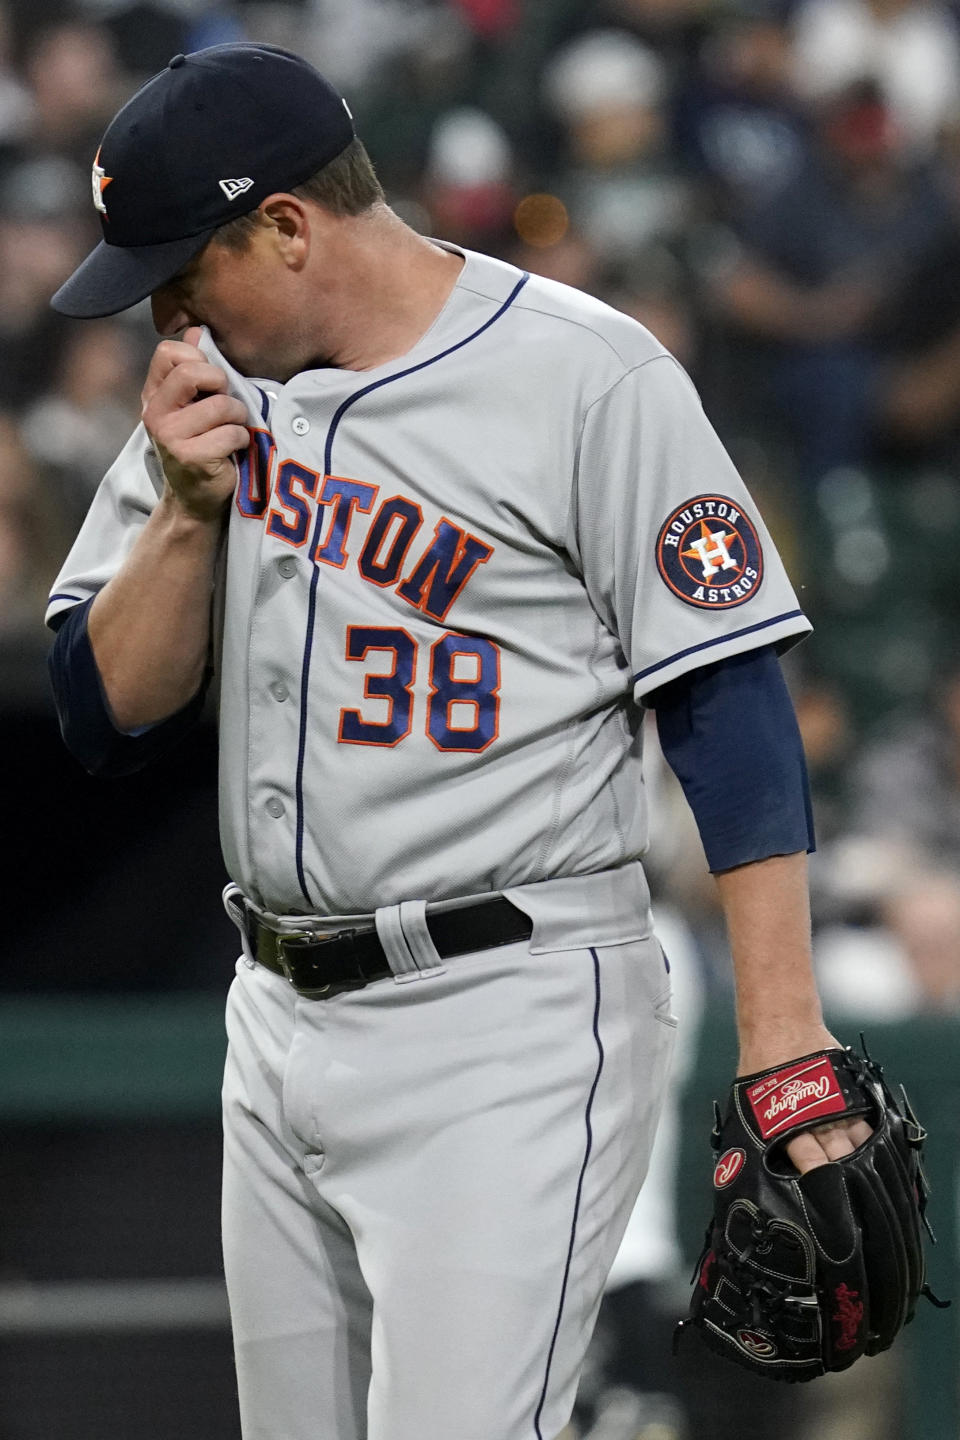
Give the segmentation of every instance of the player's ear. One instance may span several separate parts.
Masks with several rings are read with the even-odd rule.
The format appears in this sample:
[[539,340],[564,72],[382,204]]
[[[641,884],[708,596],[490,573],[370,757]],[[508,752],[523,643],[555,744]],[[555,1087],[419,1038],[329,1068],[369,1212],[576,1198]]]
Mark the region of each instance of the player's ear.
[[311,234],[311,216],[306,205],[294,195],[284,193],[267,197],[258,208],[261,221],[268,229],[285,263],[293,269],[300,269],[305,262],[309,250]]

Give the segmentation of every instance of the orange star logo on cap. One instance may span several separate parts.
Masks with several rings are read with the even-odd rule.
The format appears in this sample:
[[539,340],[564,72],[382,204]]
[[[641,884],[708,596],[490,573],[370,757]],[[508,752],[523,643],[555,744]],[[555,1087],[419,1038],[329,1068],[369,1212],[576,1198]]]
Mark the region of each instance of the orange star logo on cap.
[[106,175],[104,168],[100,166],[100,151],[99,147],[92,166],[92,184],[93,202],[98,212],[107,218],[107,210],[103,198],[103,190],[111,183],[113,178]]

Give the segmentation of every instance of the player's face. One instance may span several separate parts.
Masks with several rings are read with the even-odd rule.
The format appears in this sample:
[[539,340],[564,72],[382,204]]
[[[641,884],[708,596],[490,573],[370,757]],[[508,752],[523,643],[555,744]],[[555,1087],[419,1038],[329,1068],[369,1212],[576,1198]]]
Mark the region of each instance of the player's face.
[[[301,307],[295,302],[289,270],[277,264],[276,255],[256,231],[245,248],[237,251],[213,240],[172,280],[151,295],[153,322],[160,336],[173,337],[190,325],[206,325],[219,351],[242,374],[285,381],[302,367]],[[306,354],[316,353],[316,344]]]

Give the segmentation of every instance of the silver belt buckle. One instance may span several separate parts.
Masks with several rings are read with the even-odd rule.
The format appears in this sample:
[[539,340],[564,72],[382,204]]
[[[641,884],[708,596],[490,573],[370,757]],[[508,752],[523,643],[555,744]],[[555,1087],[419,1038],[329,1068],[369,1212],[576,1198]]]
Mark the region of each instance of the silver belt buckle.
[[301,990],[295,985],[286,953],[286,942],[290,941],[303,944],[311,944],[324,941],[335,937],[329,932],[305,931],[286,931],[282,933],[276,931],[276,952],[284,976],[298,993],[308,998],[316,998],[325,994],[333,987],[329,984],[312,988],[308,990]]

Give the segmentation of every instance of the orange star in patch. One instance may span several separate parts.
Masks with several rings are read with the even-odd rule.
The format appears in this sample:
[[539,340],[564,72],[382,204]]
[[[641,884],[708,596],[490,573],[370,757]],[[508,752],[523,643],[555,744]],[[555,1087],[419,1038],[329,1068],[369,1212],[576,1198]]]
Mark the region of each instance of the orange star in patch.
[[706,520],[700,520],[700,540],[693,542],[691,548],[681,551],[683,557],[698,561],[703,567],[705,580],[718,570],[736,568],[727,546],[738,538],[736,533],[712,532]]

